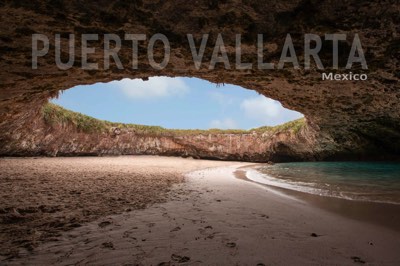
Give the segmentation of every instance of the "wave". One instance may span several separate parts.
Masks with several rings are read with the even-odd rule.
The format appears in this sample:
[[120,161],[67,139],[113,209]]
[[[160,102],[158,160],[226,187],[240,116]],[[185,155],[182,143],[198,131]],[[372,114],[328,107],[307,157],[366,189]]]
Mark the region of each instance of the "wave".
[[[272,166],[272,174],[267,171],[265,167],[256,169],[249,169],[246,174],[248,179],[258,183],[274,187],[282,188],[320,196],[340,198],[342,199],[381,203],[400,204],[400,180],[394,178],[391,182],[385,181],[387,183],[375,182],[378,178],[372,181],[369,179],[360,181],[361,179],[342,178],[338,181],[336,172],[333,179],[325,168],[317,177],[314,171],[312,177],[301,169],[298,169],[299,162],[293,170],[289,164],[280,165],[279,168]],[[347,177],[348,173],[343,176]],[[283,170],[281,172],[277,169]]]

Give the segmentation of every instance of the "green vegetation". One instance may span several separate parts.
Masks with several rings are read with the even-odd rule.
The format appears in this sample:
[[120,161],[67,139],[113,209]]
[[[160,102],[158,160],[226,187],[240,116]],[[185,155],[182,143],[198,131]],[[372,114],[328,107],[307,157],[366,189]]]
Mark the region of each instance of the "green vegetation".
[[75,125],[78,131],[89,133],[104,133],[109,132],[111,128],[115,127],[122,129],[132,130],[137,133],[153,135],[178,136],[206,134],[249,134],[253,132],[259,133],[263,133],[267,132],[274,133],[292,130],[296,134],[305,124],[305,120],[304,118],[296,120],[274,127],[267,126],[248,130],[240,130],[230,129],[226,130],[218,129],[210,129],[208,130],[192,129],[185,130],[181,129],[168,129],[158,126],[152,126],[132,124],[115,123],[98,119],[76,112],[70,111],[52,103],[48,103],[43,106],[42,111],[43,117],[45,122],[50,125],[69,124]]
[[304,118],[300,118],[300,119],[295,120],[276,126],[270,127],[272,126],[266,126],[253,129],[249,130],[251,131],[255,131],[258,133],[262,133],[268,131],[269,131],[272,133],[283,132],[291,130],[295,133],[298,133],[305,125],[305,120]]
[[42,109],[43,119],[44,117],[45,122],[51,125],[62,124],[68,124],[70,123],[76,126],[76,128],[80,131],[88,133],[107,131],[110,126],[111,128],[111,123],[93,118],[79,113],[67,110],[57,105],[51,103],[47,103]]

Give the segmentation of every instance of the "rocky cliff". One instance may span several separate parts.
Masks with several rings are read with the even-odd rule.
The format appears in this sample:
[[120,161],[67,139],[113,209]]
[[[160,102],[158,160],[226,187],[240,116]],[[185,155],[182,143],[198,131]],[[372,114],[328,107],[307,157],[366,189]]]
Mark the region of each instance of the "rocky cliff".
[[[301,136],[308,140],[308,147],[301,159],[357,158],[391,158],[400,156],[400,89],[399,85],[400,51],[400,6],[397,0],[371,1],[345,0],[291,0],[279,1],[233,0],[164,1],[158,0],[120,1],[65,1],[29,0],[14,1],[6,0],[0,2],[1,17],[0,22],[0,139],[3,155],[22,155],[31,153],[14,145],[17,139],[20,143],[27,143],[18,134],[29,140],[29,135],[25,135],[24,130],[31,128],[30,132],[47,131],[38,118],[38,113],[50,97],[75,85],[109,81],[124,78],[147,78],[151,76],[178,76],[197,77],[217,83],[230,83],[254,90],[268,97],[278,100],[286,107],[304,113],[308,125]],[[242,33],[242,61],[257,64],[257,34],[263,34],[265,39],[265,62],[278,62],[286,34],[291,34],[300,65],[304,65],[304,33],[311,33],[323,36],[327,33],[344,33],[349,38],[340,44],[339,63],[342,67],[347,59],[354,35],[359,34],[368,64],[368,70],[363,70],[357,63],[351,71],[368,74],[368,81],[345,80],[339,81],[321,80],[321,71],[313,66],[311,70],[288,68],[281,70],[250,70],[226,69],[219,63],[214,71],[207,68],[219,32],[223,35],[228,58],[235,62],[235,34]],[[55,63],[55,34],[59,34],[65,46],[70,32],[79,36],[84,33],[106,34],[113,33],[123,38],[126,33],[147,35],[147,40],[139,43],[139,68],[118,69],[112,60],[110,69],[104,68],[99,58],[103,57],[104,38],[90,44],[96,50],[89,60],[100,64],[98,71],[81,69],[82,59],[77,51],[73,67],[67,70],[59,70]],[[149,37],[156,33],[166,34],[171,44],[171,58],[167,67],[160,71],[150,66],[146,49]],[[210,37],[204,53],[204,67],[196,70],[186,37],[188,33],[194,35],[196,44],[200,45],[202,33],[208,33]],[[50,38],[49,53],[40,59],[38,69],[32,69],[32,37],[34,33],[44,34]],[[266,150],[256,150],[256,158],[273,158],[272,154],[291,157],[292,147],[303,144],[302,138],[288,137],[289,141],[278,150],[272,150],[268,143],[261,146]],[[320,57],[326,67],[324,71],[349,74],[347,70],[332,68],[332,44],[324,39]],[[119,57],[125,66],[132,66],[132,43],[123,41]],[[194,136],[166,141],[165,146],[171,143],[173,154],[183,146],[190,147],[188,140],[198,143]],[[231,158],[229,150],[224,148],[223,155],[216,149],[212,152],[208,146],[202,152],[202,157]],[[155,59],[162,60],[163,47],[155,47]],[[63,147],[72,141],[73,134],[55,145]],[[68,53],[64,49],[60,55],[64,61],[68,60]],[[80,52],[81,43],[77,38],[75,49]],[[49,146],[44,145],[42,151],[52,153]],[[243,153],[238,159],[248,156]]]
[[41,155],[52,156],[79,156],[92,155],[96,156],[109,155],[160,155],[215,159],[250,161],[259,162],[301,160],[305,158],[312,159],[314,155],[309,149],[314,140],[306,137],[307,128],[304,119],[291,122],[281,126],[257,128],[249,131],[239,130],[172,130],[159,127],[113,123],[92,118],[85,115],[67,110],[53,104],[46,104],[34,117],[29,127],[22,128],[10,136],[13,140],[0,147],[0,154],[6,155],[29,156]]

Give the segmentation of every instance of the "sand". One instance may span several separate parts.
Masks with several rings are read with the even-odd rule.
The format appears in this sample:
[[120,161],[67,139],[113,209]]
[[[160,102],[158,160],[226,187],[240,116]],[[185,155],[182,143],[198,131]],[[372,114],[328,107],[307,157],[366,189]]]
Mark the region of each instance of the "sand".
[[315,207],[332,212],[345,217],[378,225],[400,232],[400,205],[396,204],[364,201],[350,200],[341,198],[321,196],[289,189],[268,185],[251,180],[248,176],[252,176],[247,171],[254,171],[261,167],[260,165],[239,167],[234,173],[237,178],[261,185],[278,192],[281,192],[285,195],[293,196],[293,198],[302,200]]
[[199,161],[161,157],[138,156],[134,157],[92,157],[70,158],[6,158],[0,159],[0,239],[1,245],[0,254],[3,258],[17,256],[21,248],[31,251],[42,242],[52,240],[57,240],[63,232],[79,227],[83,224],[107,215],[143,208],[155,203],[165,202],[168,198],[168,192],[172,185],[183,181],[183,174],[187,172],[202,168],[224,165],[224,163],[209,161]]
[[[151,157],[118,157],[116,158],[77,158],[37,159],[44,162],[35,165],[37,171],[44,166],[44,176],[50,175],[51,169],[47,166],[53,159],[57,166],[53,170],[61,168],[66,163],[65,171],[61,176],[69,176],[69,168],[78,180],[87,179],[77,169],[86,164],[85,176],[99,175],[102,167],[113,172],[125,171],[129,175],[147,176],[158,181],[157,185],[151,185],[144,202],[160,195],[158,200],[148,202],[145,208],[117,212],[111,215],[105,212],[95,219],[82,222],[80,226],[61,233],[52,241],[42,241],[32,252],[20,247],[18,257],[2,262],[8,265],[181,265],[352,265],[356,264],[379,265],[400,265],[400,233],[396,230],[356,219],[351,219],[316,207],[303,200],[255,183],[236,178],[234,173],[249,163],[219,162],[173,158]],[[119,176],[112,174],[105,179],[112,179],[98,187],[104,189],[110,184],[117,192],[119,186],[134,185],[126,181],[117,184],[112,181]],[[82,206],[105,203],[102,201],[96,202],[81,202]],[[16,159],[18,167],[24,165],[23,161],[33,159]],[[186,173],[186,182],[181,182],[181,173]],[[0,163],[2,167],[10,164],[10,160]],[[9,225],[2,224],[2,231],[6,231]],[[121,192],[130,193],[126,188],[120,188]],[[59,198],[57,204],[62,205],[63,198]],[[5,172],[13,172],[10,165]],[[27,182],[28,175],[20,183]],[[176,178],[168,177],[170,172]],[[147,182],[138,178],[141,184]],[[164,179],[171,181],[165,185]],[[153,189],[162,193],[152,193]],[[59,176],[52,175],[57,181]],[[26,197],[28,191],[20,197]],[[53,188],[49,184],[46,189]],[[63,181],[56,186],[62,186]],[[64,215],[69,215],[66,209]]]

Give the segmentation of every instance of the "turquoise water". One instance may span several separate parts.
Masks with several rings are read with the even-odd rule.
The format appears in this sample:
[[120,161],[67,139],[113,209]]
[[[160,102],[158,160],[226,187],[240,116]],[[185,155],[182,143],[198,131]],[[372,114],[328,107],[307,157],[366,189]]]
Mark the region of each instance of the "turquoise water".
[[400,163],[352,162],[308,162],[304,163],[284,163],[264,166],[258,169],[258,171],[249,174],[249,178],[262,183],[324,196],[329,196],[357,200],[400,204]]

